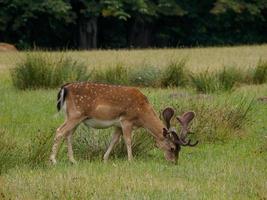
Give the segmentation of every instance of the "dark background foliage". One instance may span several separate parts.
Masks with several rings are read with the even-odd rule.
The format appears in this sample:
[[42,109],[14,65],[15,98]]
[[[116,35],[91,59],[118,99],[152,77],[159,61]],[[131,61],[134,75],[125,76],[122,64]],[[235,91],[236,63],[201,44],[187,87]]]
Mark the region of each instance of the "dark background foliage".
[[35,46],[52,49],[76,48],[81,49],[108,48],[132,48],[158,47],[197,46],[224,45],[262,43],[267,42],[267,0],[204,0],[200,1],[196,0],[138,0],[134,1],[130,0],[16,0],[0,0],[0,42],[7,42],[15,44],[19,48],[23,49],[32,48]]

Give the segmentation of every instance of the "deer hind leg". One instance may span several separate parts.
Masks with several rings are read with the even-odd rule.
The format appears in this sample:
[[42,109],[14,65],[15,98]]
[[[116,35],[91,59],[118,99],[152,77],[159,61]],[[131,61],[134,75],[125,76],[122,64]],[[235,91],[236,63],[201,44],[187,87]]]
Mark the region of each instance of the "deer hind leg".
[[72,145],[72,136],[75,130],[75,128],[67,134],[66,139],[68,151],[68,156],[69,160],[72,164],[76,164],[76,160],[74,159]]
[[72,132],[80,122],[82,120],[78,119],[68,119],[66,122],[57,129],[56,134],[54,139],[54,143],[52,147],[52,152],[50,156],[50,161],[54,164],[56,164],[56,157],[58,150],[58,148],[61,142],[63,137],[66,137],[68,133],[72,133]]
[[114,132],[112,138],[111,142],[103,158],[105,162],[107,161],[112,150],[114,146],[118,143],[120,138],[122,134],[122,129],[117,127],[116,127]]
[[132,124],[126,121],[124,121],[123,123],[122,121],[122,126],[123,136],[127,149],[128,159],[130,162],[133,158],[132,151],[131,143],[132,135]]

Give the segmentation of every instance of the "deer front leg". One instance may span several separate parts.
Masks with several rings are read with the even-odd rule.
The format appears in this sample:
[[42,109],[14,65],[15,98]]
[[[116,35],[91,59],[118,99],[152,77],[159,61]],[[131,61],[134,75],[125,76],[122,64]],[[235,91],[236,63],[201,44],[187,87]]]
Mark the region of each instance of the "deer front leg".
[[128,159],[130,162],[133,158],[132,151],[131,143],[132,131],[132,124],[130,122],[126,121],[124,121],[123,123],[122,121],[122,126],[123,136],[127,149]]
[[111,142],[105,154],[104,155],[103,160],[104,158],[104,162],[106,162],[107,161],[112,150],[114,146],[118,143],[120,138],[122,134],[122,129],[120,128],[115,128],[115,132],[113,134]]

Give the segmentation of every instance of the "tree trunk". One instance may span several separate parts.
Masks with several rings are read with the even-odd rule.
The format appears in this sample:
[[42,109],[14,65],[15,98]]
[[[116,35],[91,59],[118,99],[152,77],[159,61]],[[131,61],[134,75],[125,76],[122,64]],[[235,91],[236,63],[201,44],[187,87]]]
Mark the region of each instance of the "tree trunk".
[[137,20],[139,19],[135,19],[128,25],[130,25],[128,35],[128,45],[131,47],[137,47],[142,48],[151,46],[151,42],[153,41],[152,36],[152,29],[151,25],[145,22],[141,21]]
[[79,48],[82,49],[93,49],[97,48],[97,17],[94,17],[89,19],[85,18],[81,19],[79,23]]

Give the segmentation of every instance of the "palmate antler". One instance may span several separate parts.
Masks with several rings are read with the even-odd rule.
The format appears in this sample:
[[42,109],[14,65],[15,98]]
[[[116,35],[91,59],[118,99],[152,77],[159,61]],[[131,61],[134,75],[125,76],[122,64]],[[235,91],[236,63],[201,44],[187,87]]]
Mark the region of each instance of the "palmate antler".
[[178,136],[175,130],[171,130],[170,125],[171,118],[172,118],[174,114],[174,110],[173,109],[168,107],[163,112],[163,117],[166,124],[167,129],[163,131],[165,135],[170,134],[172,137],[175,143],[180,145],[183,146],[188,146],[192,147],[197,145],[199,141],[194,142],[196,143],[191,143],[191,140],[186,141],[187,136],[191,133],[189,130],[189,124],[195,116],[195,113],[191,111],[185,113],[181,116],[177,117],[176,118],[181,125],[182,127],[180,134]]
[[191,133],[188,127],[189,125],[189,124],[195,116],[195,113],[191,111],[185,113],[181,116],[176,118],[181,125],[182,127],[181,131],[178,137],[179,143],[183,146],[190,146],[192,147],[197,145],[199,141],[194,142],[196,143],[191,143],[191,140],[186,141],[188,134],[192,134]]

